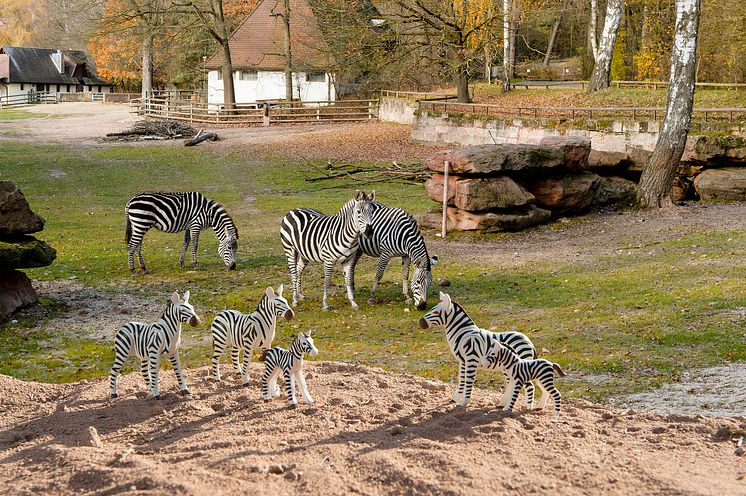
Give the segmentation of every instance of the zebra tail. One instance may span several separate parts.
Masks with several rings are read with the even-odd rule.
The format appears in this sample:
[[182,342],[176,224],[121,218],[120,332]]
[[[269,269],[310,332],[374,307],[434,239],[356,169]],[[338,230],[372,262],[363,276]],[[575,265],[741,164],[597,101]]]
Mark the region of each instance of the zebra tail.
[[263,351],[260,357],[259,356],[259,361],[264,362],[266,358],[267,352],[269,350],[263,350]]
[[132,235],[132,224],[130,219],[128,215],[126,218],[125,239],[125,244],[129,245],[130,240]]
[[553,365],[553,369],[558,376],[560,377],[564,377],[567,375],[566,374],[561,368],[559,365],[559,364],[554,363]]

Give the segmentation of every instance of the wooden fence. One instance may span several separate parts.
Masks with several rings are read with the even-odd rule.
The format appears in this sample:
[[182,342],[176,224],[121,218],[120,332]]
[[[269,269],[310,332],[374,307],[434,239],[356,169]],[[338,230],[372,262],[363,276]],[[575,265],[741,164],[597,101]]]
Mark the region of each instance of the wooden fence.
[[456,95],[449,93],[427,92],[409,91],[387,90],[381,90],[381,97],[420,101],[423,100],[446,100],[455,99]]
[[187,100],[164,98],[138,98],[130,101],[131,112],[153,118],[175,120],[215,125],[238,126],[267,126],[271,124],[362,121],[377,119],[378,111],[378,100],[357,100],[319,101],[288,104],[238,104],[236,109],[228,109],[215,105],[208,105]]
[[[513,88],[523,88],[527,89],[532,88],[558,89],[577,88],[585,89],[589,85],[589,81],[582,80],[576,81],[571,81],[518,81],[511,83]],[[610,86],[614,88],[638,88],[651,89],[668,88],[669,82],[653,81],[633,81],[618,80],[610,82]],[[699,82],[694,84],[699,88],[715,88],[738,89],[746,89],[746,83],[721,83]]]
[[[504,107],[499,105],[489,104],[469,104],[441,101],[419,101],[418,106],[421,111],[456,113],[478,116],[495,116],[574,119],[578,118],[597,119],[631,119],[635,121],[639,119],[656,121],[662,120],[665,114],[665,107],[573,107],[533,106]],[[746,108],[694,108],[692,118],[696,120],[737,122],[746,121]]]
[[30,93],[8,96],[0,96],[0,109],[5,107],[20,106],[39,104],[57,104],[57,99],[56,94],[52,92],[30,92]]

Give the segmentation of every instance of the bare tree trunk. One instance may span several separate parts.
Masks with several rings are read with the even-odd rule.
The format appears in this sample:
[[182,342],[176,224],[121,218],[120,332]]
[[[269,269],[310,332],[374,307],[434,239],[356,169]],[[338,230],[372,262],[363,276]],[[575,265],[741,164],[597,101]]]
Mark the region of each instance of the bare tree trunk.
[[564,15],[569,3],[569,0],[564,0],[557,18],[553,24],[550,33],[548,44],[543,63],[544,66],[549,66],[550,58],[555,46],[557,37]]
[[611,66],[613,52],[622,13],[623,0],[608,0],[606,13],[600,46],[599,45],[595,57],[595,63],[593,72],[589,86],[589,93],[605,89],[609,87]]
[[289,104],[293,99],[292,62],[290,22],[290,16],[291,12],[289,0],[284,0],[284,12],[283,16],[284,26],[284,41],[285,63],[284,71],[285,73],[286,100]]
[[491,73],[492,63],[492,55],[489,47],[485,46],[484,49],[484,54],[485,76],[485,80],[488,84],[492,83]]
[[671,60],[671,68],[666,113],[661,131],[658,138],[655,149],[641,176],[639,195],[640,205],[648,208],[673,206],[671,191],[681,157],[685,147],[690,125],[694,97],[697,38],[700,13],[700,0],[677,0],[675,31]]
[[222,56],[222,74],[224,94],[224,109],[234,109],[236,101],[233,74],[233,69],[229,46],[227,37],[223,43],[221,40]]
[[598,55],[597,30],[598,8],[597,4],[599,0],[590,0],[590,13],[588,29],[588,37],[590,44],[592,56],[595,62]]
[[463,64],[457,67],[456,80],[457,98],[457,102],[463,103],[467,103],[471,101],[469,94],[469,89],[468,82],[469,78],[467,64]]
[[142,82],[141,95],[143,99],[148,97],[152,91],[152,77],[153,73],[152,64],[152,57],[154,37],[152,32],[147,32],[144,37],[142,49]]
[[510,47],[511,37],[511,23],[510,0],[503,0],[503,65],[502,86],[502,90],[506,92],[511,90],[511,81],[510,81],[512,72],[511,63],[511,51]]

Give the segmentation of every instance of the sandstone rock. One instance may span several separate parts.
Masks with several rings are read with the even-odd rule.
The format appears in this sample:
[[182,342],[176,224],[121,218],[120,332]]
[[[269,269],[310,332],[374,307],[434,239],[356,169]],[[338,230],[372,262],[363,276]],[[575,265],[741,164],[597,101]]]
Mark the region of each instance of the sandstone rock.
[[0,266],[7,269],[14,268],[24,268],[43,267],[51,264],[56,257],[56,250],[43,241],[38,240],[31,236],[21,236],[9,241],[0,241]]
[[627,206],[632,205],[635,200],[637,192],[637,185],[632,181],[619,177],[611,176],[613,177],[601,177],[597,191],[593,202],[598,206],[619,205]]
[[626,152],[615,152],[595,150],[591,150],[588,157],[588,166],[591,171],[598,171],[621,170],[626,168],[631,163],[629,156]]
[[[444,174],[435,173],[425,182],[425,186],[428,197],[438,202],[442,202],[443,194]],[[448,198],[449,204],[453,204],[453,200],[455,199],[456,189],[456,183],[459,178],[457,176],[449,175]]]
[[[517,231],[537,225],[548,220],[551,216],[551,212],[530,204],[525,207],[513,209],[483,212],[468,212],[452,207],[448,207],[447,218],[447,228],[466,231],[477,230],[486,232]],[[442,213],[430,212],[421,217],[419,225],[440,230],[441,225]]]
[[671,197],[672,201],[676,203],[689,200],[693,200],[695,197],[695,191],[692,182],[685,177],[677,176],[674,180],[672,187]]
[[33,287],[28,277],[22,272],[13,270],[0,272],[0,322],[19,309],[34,303],[38,300],[37,294]]
[[37,232],[42,230],[44,225],[44,219],[32,211],[22,192],[11,182],[7,181],[0,181],[0,236],[4,235],[27,234]]
[[456,183],[455,205],[460,209],[473,212],[501,208],[507,208],[524,205],[534,200],[534,196],[521,186],[507,176],[500,176],[495,178],[483,179],[465,179]]
[[[449,173],[457,174],[487,174],[506,171],[521,171],[541,169],[550,170],[567,167],[565,157],[578,155],[565,149],[551,146],[519,144],[497,144],[493,145],[476,145],[457,149],[441,151],[431,156],[427,161],[427,165],[430,170],[437,172],[444,172],[444,163],[447,159],[450,163]],[[573,162],[569,166],[574,167]]]
[[704,163],[711,163],[715,162],[721,165],[737,165],[740,163],[746,163],[746,138],[728,134],[722,135],[690,137],[687,144],[682,160]]
[[565,167],[572,172],[579,172],[587,168],[588,164],[588,159],[591,149],[591,142],[590,138],[581,136],[548,136],[541,139],[538,144],[558,148],[564,153],[564,159]]
[[694,185],[697,192],[702,200],[742,201],[746,200],[746,168],[723,168],[721,169],[707,169],[694,178]]
[[578,175],[570,175],[559,178],[544,178],[526,184],[527,189],[535,195],[537,205],[551,210],[554,215],[572,213],[581,213],[589,207],[595,196],[600,184],[600,177],[592,172]]

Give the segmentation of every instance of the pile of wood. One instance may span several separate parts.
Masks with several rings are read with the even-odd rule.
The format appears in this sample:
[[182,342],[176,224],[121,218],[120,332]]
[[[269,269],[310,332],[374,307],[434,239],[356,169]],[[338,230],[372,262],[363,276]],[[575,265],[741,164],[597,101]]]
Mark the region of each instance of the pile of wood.
[[167,140],[169,139],[192,138],[197,134],[195,129],[187,124],[178,121],[160,120],[144,120],[138,122],[129,129],[122,132],[114,133],[109,133],[105,136],[110,140],[115,141]]
[[[588,209],[600,184],[600,177],[587,171],[587,159],[590,152],[590,142],[587,138],[557,136],[546,138],[538,145],[480,145],[439,152],[428,159],[427,168],[434,172],[425,184],[428,196],[439,203],[443,202],[446,164],[448,162],[447,209],[447,224],[449,229],[478,230],[489,232],[519,230],[545,222],[554,217],[581,213]],[[425,227],[441,228],[442,210],[435,208],[420,220]]]

